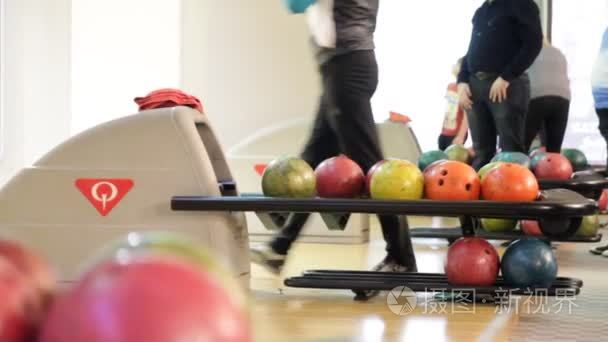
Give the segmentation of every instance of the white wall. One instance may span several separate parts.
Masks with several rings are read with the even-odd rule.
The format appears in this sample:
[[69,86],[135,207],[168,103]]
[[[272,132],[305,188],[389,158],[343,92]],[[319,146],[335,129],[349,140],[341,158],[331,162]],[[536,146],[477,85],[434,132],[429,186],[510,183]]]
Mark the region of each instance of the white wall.
[[3,142],[4,152],[0,161],[0,184],[25,164],[32,162],[52,146],[65,139],[69,134],[69,88],[70,68],[69,52],[70,0],[45,1],[41,0],[5,0],[4,17],[6,26],[3,49],[5,54],[5,82],[3,107]]
[[203,102],[206,110],[219,134],[219,138],[226,149],[262,128],[273,125],[290,118],[310,117],[314,114],[319,93],[318,77],[309,43],[304,17],[286,14],[281,1],[269,0],[248,1],[240,0],[183,0],[182,84],[184,89],[198,96]]
[[71,133],[75,134],[85,129],[106,121],[137,112],[137,106],[133,101],[134,97],[146,95],[150,91],[160,88],[174,88],[180,86],[180,0],[73,0],[72,9],[72,108]]

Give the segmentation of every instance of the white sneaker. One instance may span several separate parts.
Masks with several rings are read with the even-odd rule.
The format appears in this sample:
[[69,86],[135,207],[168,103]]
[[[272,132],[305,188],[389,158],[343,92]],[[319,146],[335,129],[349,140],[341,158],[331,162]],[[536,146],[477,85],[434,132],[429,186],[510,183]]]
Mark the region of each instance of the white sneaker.
[[251,261],[256,264],[260,265],[270,272],[276,275],[280,274],[284,265],[286,259],[286,255],[277,254],[269,245],[263,245],[250,248]]

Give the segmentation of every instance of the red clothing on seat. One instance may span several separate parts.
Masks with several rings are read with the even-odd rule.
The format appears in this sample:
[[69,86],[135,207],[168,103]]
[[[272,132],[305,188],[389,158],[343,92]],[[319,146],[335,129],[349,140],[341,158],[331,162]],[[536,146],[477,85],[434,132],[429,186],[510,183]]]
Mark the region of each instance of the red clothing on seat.
[[200,100],[194,96],[184,93],[182,90],[166,88],[153,91],[144,97],[136,97],[134,100],[139,106],[140,111],[159,108],[165,108],[179,106],[187,106],[195,109],[202,113],[204,112],[202,104]]

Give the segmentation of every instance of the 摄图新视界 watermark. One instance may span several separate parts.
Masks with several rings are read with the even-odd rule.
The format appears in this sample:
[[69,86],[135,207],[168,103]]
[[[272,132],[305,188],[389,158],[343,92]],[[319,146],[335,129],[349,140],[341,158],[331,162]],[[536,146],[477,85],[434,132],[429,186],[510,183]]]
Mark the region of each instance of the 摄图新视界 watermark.
[[517,314],[572,314],[573,310],[578,307],[576,303],[576,292],[572,289],[555,289],[555,294],[549,295],[548,289],[536,289],[523,291],[519,289],[497,289],[493,295],[479,295],[475,289],[452,289],[430,288],[423,292],[417,293],[405,286],[398,286],[388,292],[386,299],[389,310],[395,314],[401,316],[406,315],[420,308],[422,314],[475,314],[477,305],[490,304],[495,305],[495,314],[511,312]]

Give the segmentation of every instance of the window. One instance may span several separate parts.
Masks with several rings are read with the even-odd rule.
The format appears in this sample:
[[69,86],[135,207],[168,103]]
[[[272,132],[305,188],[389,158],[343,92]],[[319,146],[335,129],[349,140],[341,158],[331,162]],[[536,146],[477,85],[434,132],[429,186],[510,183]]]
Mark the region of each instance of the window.
[[3,131],[4,127],[3,122],[4,102],[5,94],[4,96],[5,88],[5,65],[5,39],[4,35],[5,31],[4,27],[5,23],[4,13],[5,14],[4,0],[0,0],[0,160],[3,155],[4,140],[4,136]]
[[432,1],[410,1],[402,0],[381,2],[375,39],[377,56],[379,67],[379,86],[372,102],[376,121],[384,121],[388,116],[388,112],[392,110],[408,115],[412,118],[412,126],[423,150],[435,149],[437,145],[437,138],[440,133],[446,105],[445,96],[447,85],[455,80],[451,73],[453,64],[466,53],[472,30],[472,18],[475,11],[484,0]]
[[563,147],[574,147],[582,149],[591,163],[599,163],[603,164],[606,160],[606,150],[605,143],[598,130],[598,122],[593,103],[590,80],[591,69],[599,52],[602,36],[608,24],[608,0],[582,1],[560,0],[553,0],[553,16],[552,35],[553,45],[560,49],[566,55],[569,65],[569,75],[571,83],[572,98],[568,126]]

